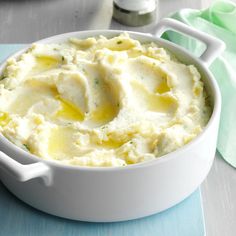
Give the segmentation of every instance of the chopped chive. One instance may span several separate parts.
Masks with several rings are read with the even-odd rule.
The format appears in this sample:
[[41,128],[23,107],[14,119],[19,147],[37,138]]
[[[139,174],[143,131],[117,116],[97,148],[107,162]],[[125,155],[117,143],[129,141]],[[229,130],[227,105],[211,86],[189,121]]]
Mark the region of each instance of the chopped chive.
[[66,60],[65,59],[63,55],[62,57],[62,61]]
[[2,75],[0,78],[0,81],[5,79],[7,76]]
[[94,79],[95,84],[98,85],[99,84],[99,80],[97,79],[98,78]]
[[122,43],[121,39],[120,41],[117,41],[117,44],[122,44]]
[[26,144],[23,144],[24,147],[29,151],[30,151],[30,147]]

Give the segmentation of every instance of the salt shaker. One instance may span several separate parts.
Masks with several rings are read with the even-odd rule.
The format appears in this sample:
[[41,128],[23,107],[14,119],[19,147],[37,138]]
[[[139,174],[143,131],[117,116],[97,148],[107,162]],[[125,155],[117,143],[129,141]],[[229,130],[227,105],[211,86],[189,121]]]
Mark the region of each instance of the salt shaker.
[[155,0],[114,0],[113,3],[113,18],[122,24],[124,24],[130,26],[142,26],[148,24],[156,20],[156,15],[157,1]]

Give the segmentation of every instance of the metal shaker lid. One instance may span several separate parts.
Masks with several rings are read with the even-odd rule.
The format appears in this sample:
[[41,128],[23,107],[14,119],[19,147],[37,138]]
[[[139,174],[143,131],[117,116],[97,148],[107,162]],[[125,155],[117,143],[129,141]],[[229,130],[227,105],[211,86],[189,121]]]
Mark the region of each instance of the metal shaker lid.
[[119,22],[126,25],[131,26],[142,26],[148,24],[156,20],[156,4],[157,6],[156,0],[114,0],[113,3],[113,18]]

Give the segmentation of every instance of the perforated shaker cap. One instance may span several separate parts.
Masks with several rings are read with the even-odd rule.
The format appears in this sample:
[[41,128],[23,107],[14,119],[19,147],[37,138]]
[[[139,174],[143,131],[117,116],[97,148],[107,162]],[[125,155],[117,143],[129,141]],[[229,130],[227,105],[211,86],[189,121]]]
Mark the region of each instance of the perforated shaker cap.
[[113,3],[113,18],[119,22],[126,25],[131,26],[142,26],[148,24],[156,20],[156,12],[157,4],[156,0],[114,0]]

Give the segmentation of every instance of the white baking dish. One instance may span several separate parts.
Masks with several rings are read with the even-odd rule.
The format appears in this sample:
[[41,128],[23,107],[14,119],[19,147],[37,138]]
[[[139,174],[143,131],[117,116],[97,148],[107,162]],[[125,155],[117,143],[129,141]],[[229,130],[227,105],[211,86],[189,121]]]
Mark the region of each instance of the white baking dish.
[[[201,183],[208,173],[212,164],[215,152],[221,105],[221,98],[219,89],[208,67],[211,63],[224,49],[224,44],[220,41],[174,20],[164,19],[157,26],[155,36],[133,32],[129,32],[132,37],[141,41],[153,41],[172,52],[185,64],[194,64],[200,72],[212,102],[213,112],[208,124],[202,133],[187,145],[173,152],[155,160],[125,167],[92,167],[67,166],[56,162],[43,160],[17,147],[2,136],[0,136],[0,177],[5,186],[20,199],[32,206],[45,212],[62,217],[78,220],[98,222],[104,222],[128,220],[146,216],[162,211],[180,202],[194,191]],[[196,38],[206,44],[206,51],[197,59],[185,50],[167,41],[160,39],[161,34],[170,28]],[[113,30],[100,30],[98,31],[83,31],[64,34],[41,40],[40,43],[55,43],[62,42],[70,37],[86,38],[90,36],[101,35],[108,37],[114,36],[122,32]],[[16,57],[26,50],[22,50],[12,56]],[[5,64],[3,63],[0,68],[0,72]]]

